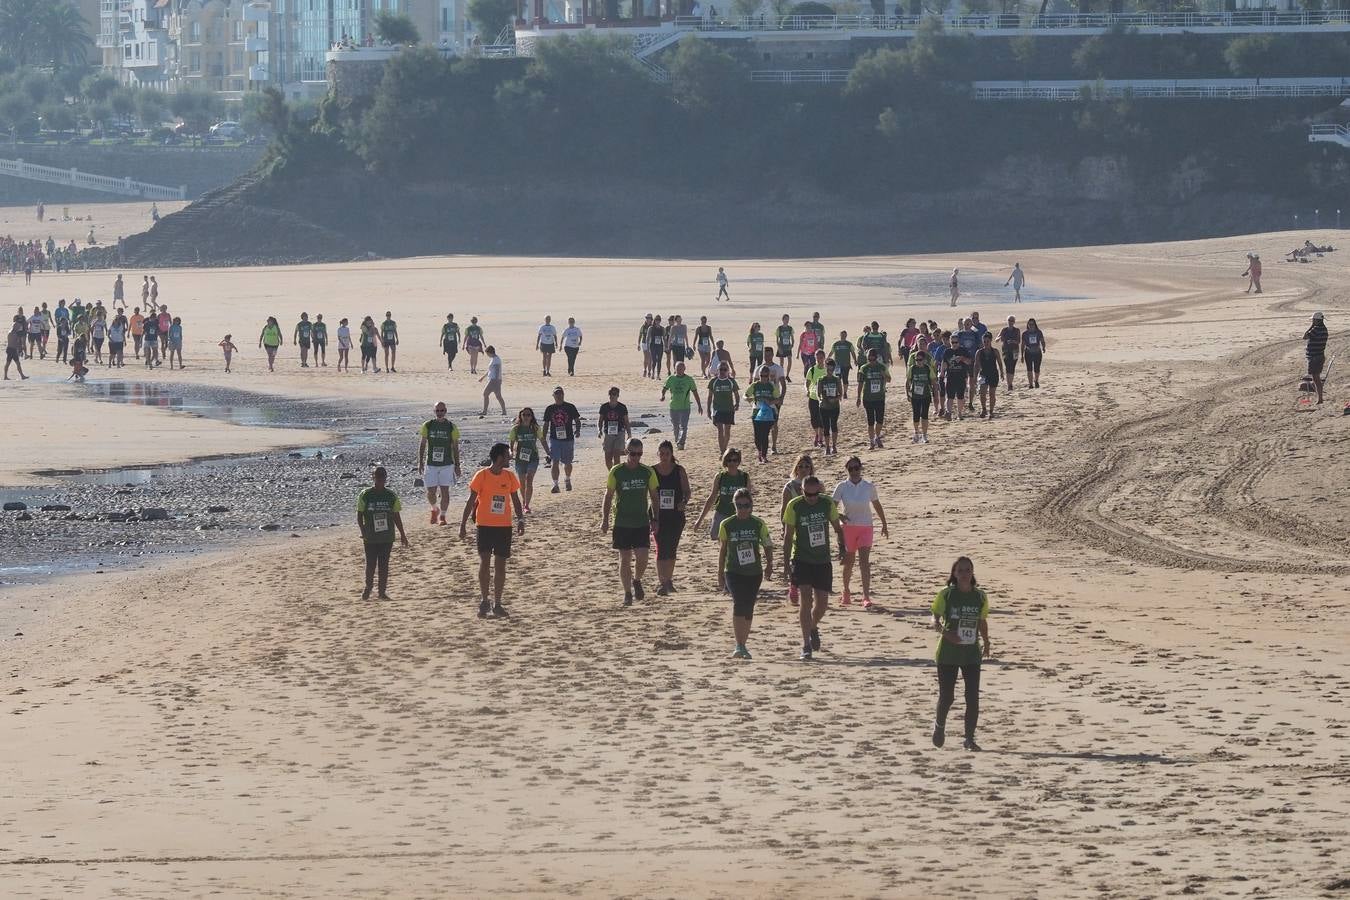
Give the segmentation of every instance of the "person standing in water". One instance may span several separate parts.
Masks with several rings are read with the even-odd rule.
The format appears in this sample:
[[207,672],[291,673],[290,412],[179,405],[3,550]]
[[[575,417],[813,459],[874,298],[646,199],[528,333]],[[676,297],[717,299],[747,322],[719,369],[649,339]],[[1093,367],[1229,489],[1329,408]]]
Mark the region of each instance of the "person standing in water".
[[1016,262],[1013,270],[1009,277],[1005,282],[1005,286],[1012,285],[1014,289],[1014,303],[1020,303],[1022,299],[1020,294],[1025,283],[1025,276],[1023,271],[1020,266],[1020,262]]
[[931,606],[933,628],[940,633],[936,654],[939,694],[932,742],[936,748],[944,746],[946,719],[954,700],[955,686],[958,674],[963,678],[965,687],[964,749],[979,752],[975,737],[979,714],[981,660],[990,656],[991,648],[987,622],[990,605],[986,593],[977,586],[972,560],[962,555],[954,563],[946,586],[938,592]]

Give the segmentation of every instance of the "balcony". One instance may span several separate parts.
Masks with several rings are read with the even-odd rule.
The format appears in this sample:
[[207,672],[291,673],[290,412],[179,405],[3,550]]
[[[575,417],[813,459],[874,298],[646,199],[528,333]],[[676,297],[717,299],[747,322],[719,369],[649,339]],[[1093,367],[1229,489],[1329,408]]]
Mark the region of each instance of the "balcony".
[[266,66],[260,65],[249,66],[247,73],[249,82],[265,82],[269,81],[269,74]]
[[257,3],[251,3],[243,7],[243,18],[245,22],[268,22],[271,11],[270,5]]
[[251,35],[245,37],[244,42],[244,48],[246,52],[263,52],[269,50],[267,38]]

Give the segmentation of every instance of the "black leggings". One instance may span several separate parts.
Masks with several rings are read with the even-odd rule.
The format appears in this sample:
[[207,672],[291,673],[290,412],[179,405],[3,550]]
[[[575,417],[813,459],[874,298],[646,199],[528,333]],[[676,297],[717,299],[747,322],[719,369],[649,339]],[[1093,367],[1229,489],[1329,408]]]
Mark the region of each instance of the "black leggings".
[[925,395],[921,397],[915,396],[911,396],[911,403],[913,410],[913,422],[928,421],[931,402],[931,397]]
[[761,455],[767,455],[770,443],[770,434],[776,421],[770,420],[762,421],[756,420],[753,423],[755,446]]
[[568,369],[568,375],[574,374],[576,358],[578,354],[579,348],[575,347],[564,347],[565,354],[567,359]]
[[1027,371],[1038,379],[1041,367],[1042,355],[1040,352],[1035,353],[1027,352],[1024,357],[1024,364]]
[[452,367],[453,363],[458,351],[458,345],[454,343],[447,343],[449,342],[443,344],[443,352],[447,357],[447,363],[448,367]]
[[1012,382],[1018,361],[1017,353],[1003,353],[1003,359],[1007,377],[1010,383]]
[[870,402],[864,401],[862,405],[866,413],[867,422],[869,426],[880,426],[884,423],[885,405],[884,400]]
[[392,543],[372,543],[368,542],[364,544],[366,564],[365,569],[365,587],[367,591],[372,588],[375,574],[378,567],[378,588],[380,594],[385,594],[387,585],[390,556],[393,547]]
[[958,665],[938,664],[939,698],[937,708],[937,723],[944,728],[948,712],[953,704],[958,670],[964,680],[966,709],[964,717],[965,735],[966,739],[974,739],[979,714],[980,662],[970,664]]
[[821,427],[826,433],[837,434],[839,430],[838,425],[840,410],[838,406],[832,408],[828,408],[822,405],[819,412]]

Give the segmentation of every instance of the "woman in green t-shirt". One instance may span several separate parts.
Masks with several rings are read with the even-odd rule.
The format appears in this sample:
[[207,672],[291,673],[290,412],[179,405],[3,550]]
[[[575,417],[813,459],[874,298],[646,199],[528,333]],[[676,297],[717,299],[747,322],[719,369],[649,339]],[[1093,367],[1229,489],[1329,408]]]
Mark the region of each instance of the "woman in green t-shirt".
[[[975,741],[975,729],[978,721],[981,659],[990,655],[990,642],[987,625],[988,599],[984,591],[977,586],[972,559],[961,555],[953,565],[947,584],[936,596],[931,607],[933,627],[941,633],[936,652],[939,687],[939,696],[932,740],[935,747],[942,747],[945,742],[946,717],[954,701],[955,685],[959,673],[965,685],[964,748],[973,751],[981,750]],[[983,648],[978,642],[983,638]]]
[[521,485],[520,494],[524,511],[529,514],[534,480],[540,462],[541,444],[541,428],[531,407],[526,407],[519,410],[515,423],[507,435],[516,474]]
[[259,347],[265,349],[267,355],[269,371],[273,371],[278,348],[283,344],[282,333],[276,318],[269,316],[259,339]]
[[733,495],[735,515],[723,520],[719,527],[719,589],[732,595],[733,603],[733,628],[735,643],[734,658],[751,659],[747,646],[755,605],[765,572],[772,572],[772,542],[767,525],[760,519],[751,515],[752,499],[749,490],[739,489]]
[[719,529],[723,519],[729,518],[735,514],[733,498],[736,491],[742,488],[750,491],[750,482],[748,473],[740,469],[742,459],[740,450],[734,447],[727,449],[722,458],[724,468],[715,476],[710,493],[694,527],[698,528],[715,504],[716,508],[713,513],[710,537],[715,541],[719,539]]

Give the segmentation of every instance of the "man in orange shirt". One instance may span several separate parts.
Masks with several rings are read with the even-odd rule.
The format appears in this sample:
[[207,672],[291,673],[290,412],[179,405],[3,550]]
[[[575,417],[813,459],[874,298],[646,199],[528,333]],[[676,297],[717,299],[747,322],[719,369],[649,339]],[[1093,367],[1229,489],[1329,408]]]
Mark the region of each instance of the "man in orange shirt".
[[135,356],[138,360],[141,355],[142,342],[143,338],[145,317],[141,313],[140,308],[136,306],[130,319],[130,329],[133,339]]
[[[495,443],[490,450],[490,465],[479,470],[469,482],[469,494],[461,519],[460,538],[467,539],[467,521],[472,513],[476,526],[476,542],[480,558],[479,577],[481,600],[478,611],[479,618],[486,618],[490,611],[495,618],[504,618],[508,615],[501,603],[507,559],[511,556],[512,530],[512,513],[507,504],[508,498],[514,510],[516,532],[523,535],[524,529],[523,507],[518,492],[521,485],[516,475],[507,467],[510,460],[509,444]],[[489,601],[489,568],[494,556],[495,562],[492,584],[493,600]]]

